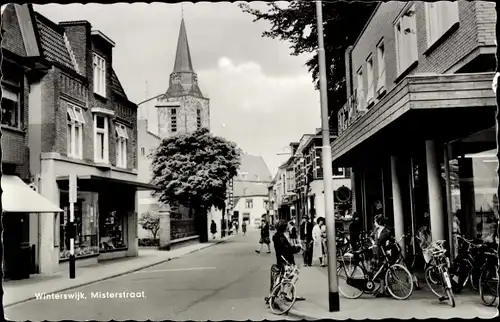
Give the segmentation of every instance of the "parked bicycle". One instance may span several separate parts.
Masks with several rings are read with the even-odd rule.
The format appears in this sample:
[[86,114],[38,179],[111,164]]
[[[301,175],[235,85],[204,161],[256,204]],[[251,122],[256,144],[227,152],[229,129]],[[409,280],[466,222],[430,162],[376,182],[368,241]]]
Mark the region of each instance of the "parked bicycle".
[[[377,279],[384,276],[386,289],[392,297],[398,300],[404,300],[410,297],[413,291],[412,275],[404,265],[396,263],[391,263],[391,255],[382,248],[383,261],[376,271],[369,270],[366,265],[367,257],[372,250],[373,246],[361,248],[345,254],[341,257],[341,264],[336,271],[339,278],[339,291],[345,298],[354,299],[361,297],[363,293],[368,294],[375,294],[381,286]],[[398,294],[398,290],[403,290],[402,294]],[[340,282],[340,279],[345,280],[345,284]]]
[[455,300],[452,288],[452,285],[449,271],[451,266],[449,257],[446,255],[447,251],[443,246],[445,242],[444,240],[439,240],[434,242],[427,248],[422,250],[426,261],[429,264],[424,273],[426,282],[431,291],[438,297],[440,301],[448,300],[448,303],[453,307],[455,307]]
[[484,264],[484,260],[480,260],[485,250],[484,248],[485,244],[474,240],[469,240],[457,234],[459,245],[458,253],[455,259],[454,259],[451,272],[452,278],[453,291],[456,293],[460,293],[465,286],[470,282],[473,289],[477,291],[479,286],[479,279],[482,265]]
[[282,258],[285,263],[285,267],[283,272],[275,265],[272,266],[271,271],[271,290],[269,296],[265,298],[266,304],[268,304],[270,310],[273,314],[280,315],[288,313],[295,303],[297,298],[295,284],[297,283],[299,274],[298,266],[294,264],[290,264],[282,255]]
[[486,261],[481,270],[479,281],[479,290],[481,299],[486,306],[493,306],[493,305],[498,297],[498,283],[499,279],[498,270],[498,252],[496,249],[492,249],[484,253],[487,256]]
[[410,257],[404,257],[406,256],[404,255],[409,253],[409,244],[405,242],[406,248],[406,249],[404,254],[403,251],[400,245],[400,243],[403,239],[407,240],[411,240],[412,236],[409,234],[408,234],[401,236],[398,240],[394,241],[399,253],[398,258],[396,259],[396,263],[404,265],[407,268],[411,275],[415,289],[418,290],[420,289],[420,285],[418,279],[415,274],[414,271],[415,270],[414,266],[414,262],[415,256]]

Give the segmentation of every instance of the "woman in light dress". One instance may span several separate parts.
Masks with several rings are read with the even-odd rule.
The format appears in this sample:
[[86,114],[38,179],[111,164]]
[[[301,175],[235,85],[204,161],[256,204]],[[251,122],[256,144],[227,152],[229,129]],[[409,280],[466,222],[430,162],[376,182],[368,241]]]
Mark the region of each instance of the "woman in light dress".
[[324,223],[324,219],[323,218],[319,218],[315,221],[317,222],[313,229],[312,233],[313,237],[313,259],[318,259],[320,263],[321,266],[323,266],[323,257],[324,259],[323,251],[323,247],[322,234],[321,227]]

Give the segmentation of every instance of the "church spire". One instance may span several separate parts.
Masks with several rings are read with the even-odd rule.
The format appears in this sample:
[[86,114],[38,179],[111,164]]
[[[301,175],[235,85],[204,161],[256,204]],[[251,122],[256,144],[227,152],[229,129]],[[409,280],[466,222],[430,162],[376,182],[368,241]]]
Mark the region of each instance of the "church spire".
[[194,71],[188,42],[184,19],[182,16],[178,40],[173,72],[171,73],[170,78],[169,87],[166,94],[171,97],[189,95],[199,97],[203,97],[202,93],[198,86],[197,75]]
[[184,72],[189,72],[194,73],[188,41],[187,36],[185,25],[184,18],[182,18],[181,23],[178,40],[177,47],[175,62],[173,73]]

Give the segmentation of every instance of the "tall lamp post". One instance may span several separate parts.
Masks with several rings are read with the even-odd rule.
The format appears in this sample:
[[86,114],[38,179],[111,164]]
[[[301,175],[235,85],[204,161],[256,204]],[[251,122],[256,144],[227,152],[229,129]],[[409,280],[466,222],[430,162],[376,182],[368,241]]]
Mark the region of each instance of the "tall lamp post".
[[329,312],[336,312],[340,310],[340,305],[338,289],[337,264],[335,226],[333,191],[333,184],[332,179],[333,175],[328,114],[327,87],[326,66],[324,44],[322,9],[322,1],[316,1],[317,26],[318,34],[318,50],[320,81],[321,112],[322,126],[322,144],[324,192],[326,225],[327,229],[328,269],[329,299]]

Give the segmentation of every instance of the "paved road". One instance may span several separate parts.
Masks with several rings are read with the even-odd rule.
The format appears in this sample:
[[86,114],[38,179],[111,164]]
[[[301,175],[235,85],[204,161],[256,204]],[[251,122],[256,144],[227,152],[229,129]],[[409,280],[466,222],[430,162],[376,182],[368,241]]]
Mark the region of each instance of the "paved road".
[[[264,304],[263,298],[267,295],[269,279],[269,268],[275,260],[274,253],[257,255],[254,251],[258,240],[258,233],[254,232],[246,236],[238,236],[224,243],[190,254],[178,259],[137,272],[65,292],[67,296],[78,293],[83,295],[87,299],[39,299],[9,307],[5,311],[6,317],[11,320],[29,320],[33,321],[50,320],[132,320],[242,320],[283,319],[269,313]],[[126,292],[136,292],[140,298],[91,298],[93,294],[118,293]]]

